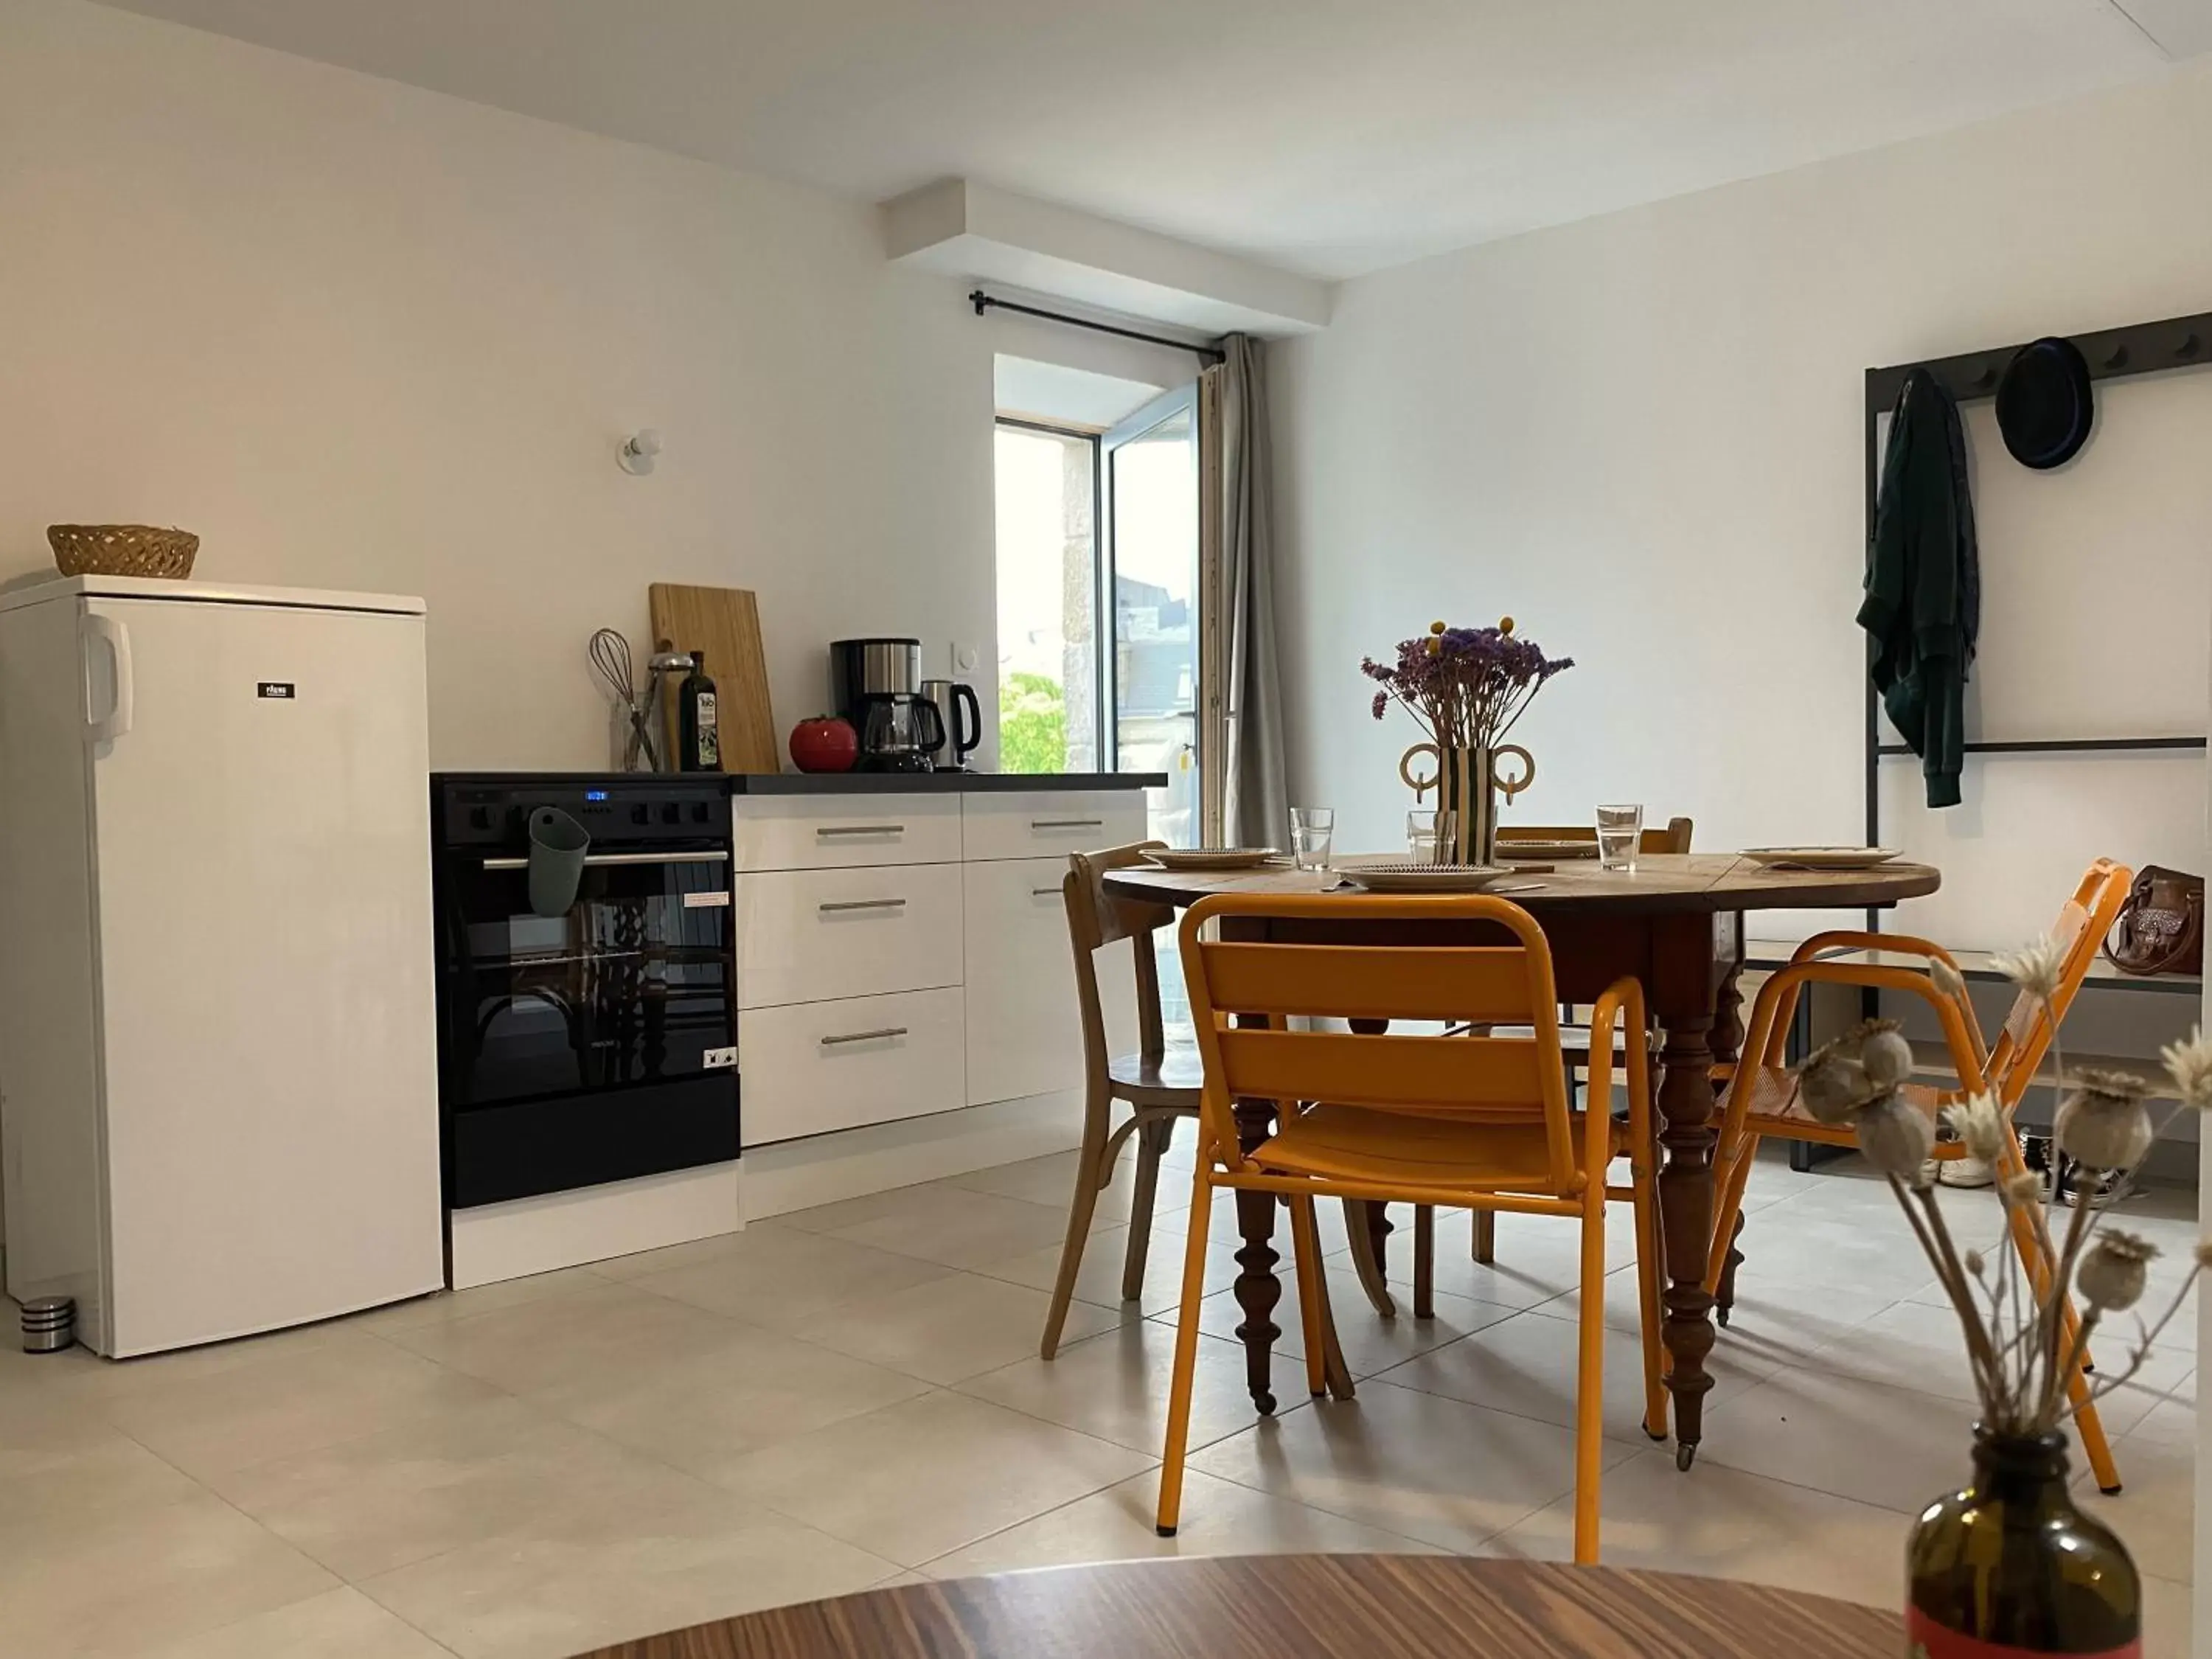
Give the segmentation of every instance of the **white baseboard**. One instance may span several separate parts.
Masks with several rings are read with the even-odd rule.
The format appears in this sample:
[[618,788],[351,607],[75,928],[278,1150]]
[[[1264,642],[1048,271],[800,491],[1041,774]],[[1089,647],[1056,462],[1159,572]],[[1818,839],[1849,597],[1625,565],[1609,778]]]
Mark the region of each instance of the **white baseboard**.
[[744,1159],[744,1206],[747,1218],[757,1219],[1075,1148],[1081,1143],[1082,1102],[1079,1091],[1067,1091],[982,1105],[748,1150]]
[[743,1225],[738,1163],[732,1162],[453,1212],[450,1219],[452,1287],[460,1289],[536,1274],[738,1231]]

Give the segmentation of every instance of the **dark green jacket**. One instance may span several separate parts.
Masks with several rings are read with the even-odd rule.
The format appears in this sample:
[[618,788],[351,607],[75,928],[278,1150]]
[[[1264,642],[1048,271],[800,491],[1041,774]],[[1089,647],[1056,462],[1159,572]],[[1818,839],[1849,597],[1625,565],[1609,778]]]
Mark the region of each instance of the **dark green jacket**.
[[1977,544],[1963,431],[1954,402],[1930,376],[1916,369],[1907,377],[1891,425],[1857,621],[1871,639],[1870,673],[1891,721],[1923,763],[1928,806],[1959,805],[1964,739],[1964,694],[1978,635],[1979,600]]

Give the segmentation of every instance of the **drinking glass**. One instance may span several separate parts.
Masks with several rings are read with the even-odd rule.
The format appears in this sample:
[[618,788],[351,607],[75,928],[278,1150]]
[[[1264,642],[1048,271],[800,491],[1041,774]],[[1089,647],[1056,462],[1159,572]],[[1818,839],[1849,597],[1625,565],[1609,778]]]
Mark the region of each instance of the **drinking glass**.
[[1605,871],[1632,873],[1636,869],[1643,825],[1644,809],[1641,804],[1601,805],[1596,808],[1595,826],[1601,868]]
[[1291,809],[1292,851],[1297,867],[1303,871],[1328,872],[1331,860],[1334,816],[1333,809],[1308,807]]
[[1449,810],[1413,810],[1407,814],[1407,836],[1409,856],[1414,863],[1426,864],[1450,864],[1455,860],[1455,813]]

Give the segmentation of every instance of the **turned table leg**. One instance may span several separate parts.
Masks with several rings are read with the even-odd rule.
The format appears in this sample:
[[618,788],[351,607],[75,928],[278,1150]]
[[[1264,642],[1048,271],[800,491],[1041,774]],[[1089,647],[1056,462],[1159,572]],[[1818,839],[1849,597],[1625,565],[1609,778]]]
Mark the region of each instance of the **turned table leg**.
[[1712,1164],[1715,1101],[1711,1083],[1711,1018],[1675,1018],[1665,1023],[1664,1072],[1657,1103],[1662,1123],[1658,1136],[1665,1158],[1657,1180],[1667,1282],[1662,1293],[1665,1314],[1662,1328],[1678,1444],[1678,1468],[1688,1468],[1701,1436],[1703,1398],[1713,1385],[1704,1363],[1713,1343],[1712,1298],[1702,1284],[1712,1224],[1715,1184]]
[[[1744,920],[1740,914],[1734,918],[1732,949],[1723,945],[1724,955],[1716,1003],[1716,1019],[1711,1042],[1717,1066],[1739,1061],[1744,1033],[1741,1015],[1742,1000],[1739,981],[1743,949]],[[1738,1245],[1745,1227],[1745,1214],[1739,1209],[1734,1223],[1723,1271],[1716,1289],[1714,1316],[1723,1328],[1729,1324],[1734,1303],[1737,1267],[1745,1258]],[[1726,1085],[1716,1083],[1716,1097],[1725,1097]]]
[[[1275,1271],[1279,1257],[1271,1243],[1278,1200],[1271,1193],[1238,1190],[1234,1200],[1242,1244],[1235,1255],[1240,1269],[1232,1292],[1244,1317],[1236,1334],[1246,1347],[1249,1386],[1256,1408],[1263,1414],[1272,1414],[1277,1407],[1271,1384],[1271,1348],[1279,1334],[1272,1316],[1282,1293]],[[1243,1148],[1248,1153],[1267,1138],[1274,1110],[1271,1102],[1239,1100],[1233,1109]]]
[[1715,1316],[1720,1326],[1726,1327],[1729,1323],[1735,1299],[1737,1269],[1744,1259],[1738,1244],[1744,1229],[1745,1214],[1739,1209],[1733,1226],[1730,1246],[1725,1256],[1723,1272],[1716,1288]]
[[1678,1468],[1687,1470],[1701,1438],[1704,1397],[1713,1386],[1705,1362],[1715,1340],[1711,1297],[1703,1282],[1710,1250],[1716,1190],[1714,1164],[1717,1107],[1712,1043],[1724,977],[1731,975],[1737,959],[1735,918],[1724,915],[1662,919],[1651,935],[1654,975],[1649,988],[1664,1039],[1656,1103],[1662,1161],[1657,1179],[1662,1244],[1664,1316],[1662,1330],[1676,1436]]

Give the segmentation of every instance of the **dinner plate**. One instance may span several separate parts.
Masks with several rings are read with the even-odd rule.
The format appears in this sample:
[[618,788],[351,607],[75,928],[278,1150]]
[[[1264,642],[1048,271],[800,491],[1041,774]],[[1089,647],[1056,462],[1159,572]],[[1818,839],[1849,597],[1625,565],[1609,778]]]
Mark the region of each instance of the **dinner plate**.
[[1516,838],[1500,837],[1495,849],[1500,860],[1595,860],[1599,854],[1595,840]]
[[1520,872],[1498,866],[1458,866],[1403,863],[1386,863],[1342,866],[1336,872],[1347,882],[1376,893],[1461,893],[1479,891]]
[[1274,848],[1150,848],[1144,854],[1146,859],[1164,870],[1182,872],[1218,872],[1248,870],[1259,867],[1275,854]]
[[1813,846],[1809,847],[1777,847],[1743,849],[1742,856],[1761,866],[1841,870],[1871,868],[1898,858],[1899,849],[1877,847]]

